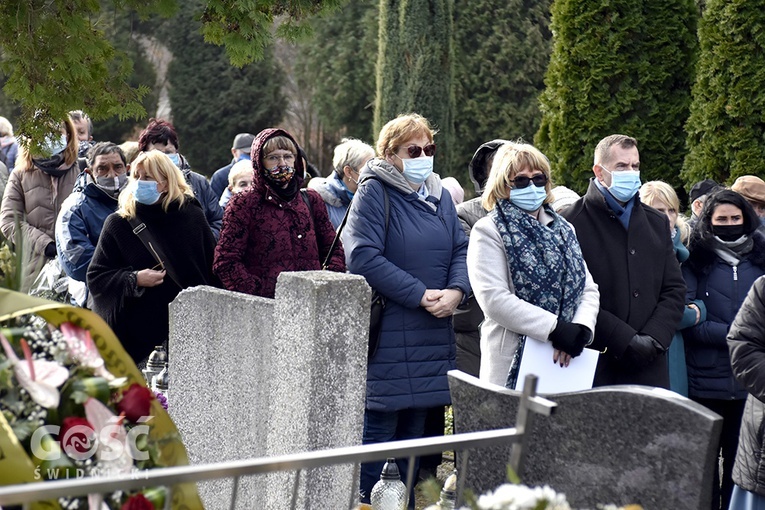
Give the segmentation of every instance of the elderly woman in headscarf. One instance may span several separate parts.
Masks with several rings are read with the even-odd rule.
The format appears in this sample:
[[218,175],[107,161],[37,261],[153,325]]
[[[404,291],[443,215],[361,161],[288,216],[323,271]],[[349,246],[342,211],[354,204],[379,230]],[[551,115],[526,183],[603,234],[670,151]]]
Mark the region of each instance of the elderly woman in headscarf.
[[[254,177],[252,188],[232,197],[226,208],[221,233],[215,253],[214,270],[226,289],[270,298],[274,298],[277,278],[282,271],[297,271],[320,270],[336,235],[321,197],[313,190],[301,191],[304,170],[302,158],[298,157],[298,144],[288,132],[280,129],[266,129],[258,134],[253,142],[251,155]],[[344,250],[339,243],[329,259],[328,270],[345,272]]]

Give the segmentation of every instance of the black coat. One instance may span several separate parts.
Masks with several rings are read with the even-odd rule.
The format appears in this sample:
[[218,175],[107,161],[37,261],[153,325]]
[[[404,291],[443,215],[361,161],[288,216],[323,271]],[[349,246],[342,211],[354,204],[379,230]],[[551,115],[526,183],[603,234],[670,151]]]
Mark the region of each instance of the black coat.
[[189,199],[179,209],[178,202],[172,203],[166,213],[162,208],[161,202],[153,205],[136,204],[137,216],[145,223],[171,263],[180,281],[180,286],[167,275],[161,285],[136,291],[134,272],[156,266],[157,261],[134,232],[128,220],[114,213],[106,219],[91,263],[87,273],[87,282],[94,301],[93,310],[107,322],[136,363],[140,362],[152,352],[153,347],[167,342],[169,331],[169,305],[182,289],[199,285],[220,285],[212,273],[212,266],[215,242],[200,204],[194,199]]
[[602,352],[595,375],[594,386],[621,384],[638,384],[670,388],[666,353],[660,354],[654,362],[643,368],[634,367],[621,359],[631,339],[638,333],[650,335],[668,350],[685,306],[685,285],[674,251],[666,216],[651,208],[643,205],[636,196],[628,230],[624,227],[609,207],[592,179],[586,194],[562,214],[575,228],[588,269],[599,287],[601,306],[597,321],[592,347]]

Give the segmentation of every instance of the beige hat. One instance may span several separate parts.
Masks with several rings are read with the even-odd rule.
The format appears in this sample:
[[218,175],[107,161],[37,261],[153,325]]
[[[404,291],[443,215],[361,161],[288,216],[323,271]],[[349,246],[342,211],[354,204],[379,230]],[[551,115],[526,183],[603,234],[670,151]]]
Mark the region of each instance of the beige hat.
[[580,197],[575,191],[563,186],[559,186],[552,188],[551,192],[553,196],[553,201],[551,205],[554,211],[558,212],[576,202]]
[[765,181],[758,177],[750,175],[738,177],[731,187],[732,190],[738,193],[751,202],[765,203]]

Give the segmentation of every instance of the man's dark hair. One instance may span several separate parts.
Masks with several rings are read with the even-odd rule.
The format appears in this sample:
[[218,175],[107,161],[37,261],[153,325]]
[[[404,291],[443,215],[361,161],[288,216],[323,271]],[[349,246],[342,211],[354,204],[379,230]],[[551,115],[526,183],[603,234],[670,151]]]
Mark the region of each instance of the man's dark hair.
[[173,144],[178,151],[179,147],[178,137],[174,127],[170,122],[160,119],[151,118],[145,129],[140,133],[138,141],[139,145],[139,152],[147,151],[149,144]]
[[84,111],[80,110],[69,111],[69,116],[74,122],[78,122],[82,120],[86,120],[88,129],[88,136],[91,137],[93,132],[93,125],[92,121],[88,115]]
[[127,164],[125,155],[121,148],[117,145],[111,142],[98,142],[88,151],[87,158],[87,164],[88,168],[92,168],[95,163],[96,157],[102,155],[106,155],[115,153],[119,154],[123,164]]

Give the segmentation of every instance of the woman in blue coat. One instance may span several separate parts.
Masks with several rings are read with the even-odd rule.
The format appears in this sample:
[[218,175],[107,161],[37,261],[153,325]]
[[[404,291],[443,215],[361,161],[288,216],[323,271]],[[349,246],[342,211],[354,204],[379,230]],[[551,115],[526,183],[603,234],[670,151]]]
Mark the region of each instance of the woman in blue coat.
[[[423,437],[427,409],[451,404],[446,372],[455,368],[455,343],[451,317],[455,309],[470,292],[466,264],[467,239],[460,225],[452,200],[433,171],[434,133],[426,119],[416,114],[407,114],[388,122],[381,130],[377,144],[378,158],[371,160],[361,172],[360,183],[353,200],[343,238],[348,268],[351,273],[363,275],[371,287],[386,298],[378,347],[368,360],[366,405],[363,442],[369,444]],[[362,464],[360,488],[363,502],[368,503],[372,487],[379,478],[383,462]],[[405,481],[408,467],[403,461],[399,467]],[[414,508],[414,499],[410,496],[410,508]]]
[[759,220],[751,205],[739,194],[731,190],[722,190],[707,198],[704,208],[692,233],[689,245],[690,257],[683,266],[683,275],[686,281],[688,302],[698,299],[705,303],[707,319],[684,331],[690,397],[723,417],[723,427],[720,442],[723,462],[722,487],[715,483],[713,487],[713,508],[728,508],[733,487],[732,472],[739,434],[739,430],[747,392],[734,378],[726,338],[729,328],[754,281],[765,273],[765,238],[757,230]]

